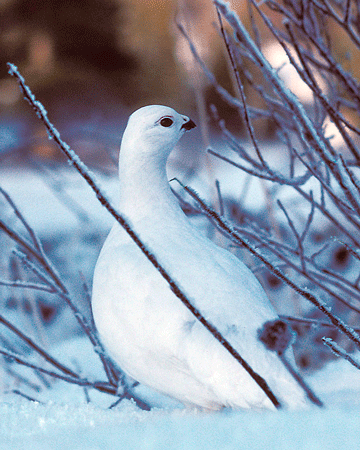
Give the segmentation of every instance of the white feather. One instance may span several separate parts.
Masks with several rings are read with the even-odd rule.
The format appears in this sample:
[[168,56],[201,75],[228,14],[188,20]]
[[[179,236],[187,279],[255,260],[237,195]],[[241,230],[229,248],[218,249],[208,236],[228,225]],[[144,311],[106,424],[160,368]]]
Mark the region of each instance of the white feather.
[[[203,316],[213,324],[258,374],[263,377],[278,398],[287,406],[296,407],[304,404],[304,394],[275,353],[268,351],[258,339],[257,331],[266,321],[278,318],[257,279],[241,261],[200,234],[183,213],[171,191],[166,176],[166,163],[168,156],[185,130],[183,126],[190,119],[167,107],[154,105],[139,109],[130,116],[122,141],[119,162],[120,190],[120,211],[128,220],[134,230]],[[209,409],[219,409],[223,407],[253,408],[273,408],[272,404],[257,384],[229,353],[191,313],[173,293],[167,283],[122,228],[116,223],[104,244],[95,269],[93,288],[93,315],[101,338],[111,355],[123,370],[138,381],[186,404]],[[160,121],[164,116],[174,121],[170,127],[161,126]]]

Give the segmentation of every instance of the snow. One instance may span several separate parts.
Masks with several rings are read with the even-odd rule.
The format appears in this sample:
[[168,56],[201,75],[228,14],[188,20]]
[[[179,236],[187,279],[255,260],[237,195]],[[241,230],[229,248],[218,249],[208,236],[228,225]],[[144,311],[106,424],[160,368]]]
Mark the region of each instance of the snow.
[[182,450],[203,449],[289,449],[326,450],[345,448],[349,450],[359,448],[360,400],[359,372],[345,361],[337,360],[315,375],[310,378],[312,384],[328,406],[323,409],[313,407],[303,411],[256,412],[250,411],[226,411],[214,413],[195,413],[180,409],[156,409],[149,412],[141,411],[130,401],[123,401],[115,410],[104,409],[94,404],[75,403],[72,393],[64,394],[63,400],[57,402],[49,401],[45,404],[30,402],[21,398],[4,399],[0,406],[0,441],[2,450],[43,450],[47,449],[58,450],[70,449],[75,450],[130,449]]
[[[0,450],[62,450],[139,449],[236,449],[299,449],[316,450],[345,448],[349,450],[359,448],[360,406],[360,384],[359,371],[342,359],[338,359],[306,379],[327,406],[322,409],[314,407],[299,411],[262,412],[226,410],[215,413],[197,413],[182,409],[159,395],[143,387],[139,392],[161,405],[149,412],[140,410],[131,401],[125,400],[112,410],[108,409],[114,398],[89,390],[92,403],[87,403],[82,389],[77,386],[57,381],[39,397],[40,403],[32,402],[13,394],[3,394],[0,398]],[[91,379],[101,379],[104,375],[100,364],[86,337],[78,337],[65,342],[53,349],[52,354],[75,368],[80,368],[83,375]]]
[[[149,412],[138,409],[133,402],[125,400],[109,411],[108,406],[112,401],[109,396],[102,394],[94,395],[93,391],[89,392],[92,403],[86,403],[82,388],[57,381],[40,398],[41,403],[32,402],[15,395],[4,394],[0,403],[0,450],[61,450],[144,449],[188,449],[262,449],[327,450],[344,448],[350,450],[359,448],[360,404],[360,380],[358,370],[342,359],[337,359],[306,379],[325,403],[325,408],[310,407],[304,410],[267,412],[225,410],[214,413],[195,413],[173,404],[164,402],[162,407],[154,408]],[[71,360],[74,367],[80,367],[83,374],[89,378],[101,377],[103,373],[100,364],[85,337],[70,340],[54,348],[53,354],[68,364]],[[162,397],[155,393],[148,391],[148,397],[157,398],[160,406]]]
[[[41,176],[41,172],[30,170],[15,170],[10,168],[1,170],[0,184],[11,196],[16,205],[37,233],[41,236],[51,236],[57,233],[77,229],[81,223],[77,215],[70,210],[64,202],[60,201],[50,184],[46,180],[50,175]],[[76,171],[64,167],[53,171],[50,182],[61,182],[61,188],[78,204],[79,210],[84,212],[92,222],[96,217],[96,223],[108,229],[113,222],[112,217],[99,202],[89,187]],[[111,199],[116,198],[118,189],[116,179],[98,176],[100,184],[104,183]]]

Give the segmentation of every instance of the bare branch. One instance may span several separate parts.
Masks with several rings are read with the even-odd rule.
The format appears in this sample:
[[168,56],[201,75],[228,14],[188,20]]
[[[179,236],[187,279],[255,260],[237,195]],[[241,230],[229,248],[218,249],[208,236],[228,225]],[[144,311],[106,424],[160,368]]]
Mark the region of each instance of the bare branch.
[[30,226],[23,216],[20,211],[15,204],[8,193],[1,187],[0,188],[0,193],[4,196],[6,200],[22,223],[26,229],[31,239],[37,250],[42,252],[42,247],[41,243],[33,229]]
[[[284,320],[292,322],[302,323],[311,325],[315,327],[324,327],[335,328],[335,326],[331,323],[326,322],[315,319],[303,318],[289,316],[281,315],[279,317]],[[360,328],[354,328],[355,331],[359,333],[360,332]]]
[[45,360],[64,373],[64,374],[69,375],[75,378],[79,376],[70,369],[64,365],[59,362],[38,345],[30,338],[21,331],[13,324],[4,317],[5,316],[0,315],[0,323],[7,327],[11,331],[15,334],[32,349],[37,353]]
[[44,404],[44,402],[39,401],[39,400],[32,397],[24,393],[17,389],[13,389],[11,392],[24,398],[32,402],[38,403],[40,404]]
[[[50,370],[44,369],[26,360],[21,356],[6,350],[0,348],[0,354],[10,359],[19,364],[30,368],[50,376],[73,384],[77,384],[81,386],[89,386],[93,387],[97,384],[84,379],[82,379],[77,377],[62,375],[58,373],[54,372]],[[116,390],[114,388],[108,393],[112,393]]]
[[20,281],[11,281],[1,280],[0,278],[0,285],[11,287],[26,289],[32,289],[52,293],[56,292],[51,288],[50,289],[47,285],[36,283],[32,283]]
[[343,349],[335,342],[330,338],[323,337],[322,340],[324,344],[330,348],[333,353],[337,356],[340,356],[348,361],[355,367],[360,370],[360,362],[359,362],[353,358],[350,354]]

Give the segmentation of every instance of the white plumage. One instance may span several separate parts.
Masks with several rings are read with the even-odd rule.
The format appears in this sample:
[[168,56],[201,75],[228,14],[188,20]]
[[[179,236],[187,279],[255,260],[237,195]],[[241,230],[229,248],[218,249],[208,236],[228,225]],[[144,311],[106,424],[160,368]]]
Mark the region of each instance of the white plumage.
[[[136,233],[180,287],[192,303],[223,335],[258,374],[262,376],[283,404],[292,407],[304,405],[304,394],[275,353],[268,351],[258,339],[257,331],[265,322],[278,318],[260,284],[250,270],[238,259],[203,236],[187,219],[170,189],[166,174],[166,160],[183,133],[196,125],[186,117],[168,107],[154,105],[141,108],[131,115],[122,139],[119,161],[120,195],[119,210],[127,219]],[[93,285],[93,314],[101,339],[112,357],[126,373],[138,381],[191,406],[209,409],[219,409],[223,407],[244,408],[273,408],[272,404],[257,384],[241,366],[175,296],[167,283],[117,222],[113,227],[103,247],[96,266]]]

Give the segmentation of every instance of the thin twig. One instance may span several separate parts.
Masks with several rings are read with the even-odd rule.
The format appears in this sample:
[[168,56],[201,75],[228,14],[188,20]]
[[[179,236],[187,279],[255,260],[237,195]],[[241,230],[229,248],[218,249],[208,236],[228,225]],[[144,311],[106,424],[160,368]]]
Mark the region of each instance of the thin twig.
[[9,321],[2,315],[0,315],[0,323],[7,327],[11,331],[15,334],[24,342],[31,348],[41,356],[48,362],[61,371],[65,374],[76,378],[79,376],[69,368],[64,365],[58,361],[38,345],[29,337],[27,336],[13,324]]
[[[336,328],[334,324],[322,321],[316,319],[302,318],[283,315],[278,316],[287,321],[299,323],[302,323],[310,325],[317,327],[319,326],[324,327]],[[360,332],[360,328],[358,328],[354,327],[354,331],[355,331],[359,333]]]
[[[88,386],[95,387],[96,383],[88,381],[87,379],[83,379],[77,376],[65,375],[60,374],[53,371],[42,368],[33,363],[27,361],[21,356],[9,351],[10,350],[5,350],[0,348],[0,354],[19,364],[35,370],[55,378],[57,378],[72,384],[76,384],[82,386]],[[117,391],[113,388],[110,393],[116,392]]]
[[323,402],[320,400],[308,385],[303,378],[292,366],[287,359],[284,354],[280,355],[279,356],[279,357],[287,369],[298,383],[303,389],[306,392],[307,396],[311,401],[311,402],[320,407],[324,406]]
[[16,215],[20,220],[22,224],[23,224],[32,240],[33,243],[37,249],[41,252],[42,252],[42,247],[41,243],[33,229],[29,225],[22,214],[21,213],[19,209],[15,204],[8,193],[0,186],[0,193],[4,196],[6,200],[13,210]]
[[1,280],[0,278],[0,285],[11,287],[26,289],[31,289],[53,293],[55,292],[54,289],[50,288],[46,285],[37,283],[33,283],[20,281],[13,281]]
[[325,345],[330,348],[333,353],[337,356],[340,356],[351,363],[353,366],[360,370],[360,362],[359,362],[353,358],[350,354],[343,349],[334,341],[330,338],[323,337],[322,340]]
[[45,404],[45,403],[26,394],[17,389],[13,389],[11,392],[24,398],[32,402],[33,402],[41,404]]

